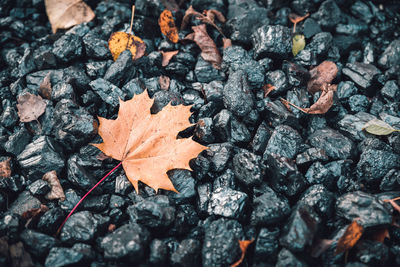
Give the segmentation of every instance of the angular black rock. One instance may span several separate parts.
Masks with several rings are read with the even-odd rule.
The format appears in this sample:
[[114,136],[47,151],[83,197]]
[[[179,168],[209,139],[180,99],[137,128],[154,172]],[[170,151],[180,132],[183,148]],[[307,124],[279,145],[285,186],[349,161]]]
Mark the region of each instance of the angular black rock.
[[124,259],[133,262],[139,262],[142,257],[144,256],[145,250],[149,242],[150,234],[146,228],[140,225],[136,224],[129,223],[122,226],[114,231],[103,238],[100,243],[100,247],[104,250],[104,258],[111,260],[115,260]]
[[361,141],[366,138],[366,133],[362,130],[365,124],[369,121],[373,119],[376,119],[376,117],[368,113],[363,112],[359,112],[355,114],[354,115],[350,114],[345,115],[337,124],[340,131],[344,133],[352,139],[352,140]]
[[71,248],[61,247],[52,247],[45,261],[45,267],[59,267],[71,265],[76,264],[83,264],[84,255],[81,253]]
[[288,200],[282,196],[278,196],[270,187],[266,187],[262,195],[259,196],[254,199],[253,202],[254,209],[251,215],[251,220],[252,224],[257,225],[265,226],[274,224],[283,220],[288,216],[290,212],[290,208]]
[[211,118],[202,118],[200,119],[199,119],[196,125],[194,132],[194,137],[199,141],[204,144],[213,143],[215,139],[215,136],[213,130],[213,122]]
[[359,86],[364,89],[369,90],[375,86],[377,81],[377,77],[380,72],[378,68],[371,64],[367,64],[358,62],[353,62],[355,63],[347,63],[343,69],[342,71],[344,75],[351,79],[353,82]]
[[179,245],[179,246],[175,252],[171,254],[170,259],[171,263],[175,266],[192,266],[197,267],[195,266],[200,266],[201,246],[201,244],[198,240],[190,239],[184,239]]
[[196,191],[195,187],[197,182],[193,179],[192,174],[189,170],[181,169],[174,169],[170,171],[169,170],[168,175],[174,186],[179,193],[172,192],[168,191],[167,193],[168,197],[174,201],[177,204],[189,203],[194,199],[196,195]]
[[307,48],[318,57],[322,57],[326,55],[331,47],[332,45],[333,38],[330,32],[320,32],[313,36],[313,37]]
[[98,95],[99,95],[102,100],[113,107],[117,107],[119,103],[119,99],[125,99],[125,93],[119,89],[119,88],[108,81],[104,79],[100,78],[99,77],[98,79],[91,81],[89,85],[94,92]]
[[37,209],[40,208],[41,202],[36,197],[32,196],[30,192],[28,191],[23,191],[23,192],[19,194],[18,198],[13,202],[9,208],[9,212],[17,214],[21,216],[22,216],[23,213],[33,209]]
[[222,171],[225,167],[231,156],[232,146],[230,143],[221,143],[219,144],[212,144],[208,146],[210,148],[205,151],[206,155],[210,162],[210,166],[211,170],[218,172]]
[[266,159],[268,154],[272,153],[293,159],[296,156],[300,149],[301,144],[303,143],[303,139],[296,130],[286,125],[277,126],[271,136],[269,140],[266,148],[264,154],[264,159]]
[[205,234],[204,239],[202,250],[202,264],[205,266],[226,266],[232,264],[239,259],[240,252],[238,240],[242,240],[244,234],[241,225],[236,221],[222,218],[212,222],[205,230]]
[[135,76],[136,72],[134,66],[134,62],[132,59],[132,55],[130,51],[126,50],[121,53],[116,61],[112,63],[108,69],[107,70],[104,76],[104,80],[106,80],[117,86],[123,85],[125,81],[129,81],[130,80]]
[[37,180],[28,186],[28,189],[32,195],[37,195],[42,196],[50,192],[50,188],[51,189],[49,185],[46,181],[40,179],[38,180]]
[[54,235],[60,225],[65,218],[65,214],[63,210],[60,208],[56,207],[51,209],[50,209],[41,216],[38,223],[37,227],[40,231],[49,235]]
[[330,29],[336,26],[341,20],[342,13],[335,1],[331,0],[327,0],[322,3],[316,13],[312,14],[312,18],[313,18],[324,28]]
[[21,233],[20,237],[28,251],[34,255],[38,257],[42,257],[47,256],[48,252],[49,254],[50,249],[58,245],[59,241],[53,237],[33,230],[27,229],[26,229]]
[[278,253],[279,245],[278,241],[280,233],[280,232],[279,228],[261,228],[256,241],[254,253],[255,258],[260,261],[273,262],[276,260]]
[[355,257],[358,260],[362,263],[368,266],[375,265],[384,264],[388,262],[389,258],[389,248],[385,244],[378,241],[366,240],[364,240],[356,244],[355,248],[357,251]]
[[293,266],[300,267],[304,267],[309,266],[304,262],[302,261],[286,248],[282,248],[278,255],[278,258],[277,262],[275,266],[278,267]]
[[16,128],[15,132],[14,132],[9,136],[7,141],[4,145],[4,148],[6,152],[11,153],[16,156],[16,155],[20,154],[29,143],[31,140],[31,136],[28,131],[24,126],[23,126]]
[[372,195],[361,191],[358,191],[346,194],[339,197],[336,202],[336,211],[338,216],[343,217],[350,221],[356,218],[359,219],[360,224],[364,227],[368,227],[379,226],[387,225],[391,223],[391,217],[392,209],[389,204],[379,200]]
[[324,150],[312,147],[301,153],[296,156],[296,164],[300,166],[302,165],[311,163],[315,161],[326,161],[329,159]]
[[388,103],[393,102],[399,102],[400,100],[400,89],[398,85],[395,80],[388,80],[383,87],[380,92],[383,97]]
[[56,41],[53,46],[52,52],[60,62],[64,63],[68,63],[82,56],[83,48],[82,44],[82,40],[78,35],[74,34],[65,34]]
[[387,69],[396,65],[400,65],[400,39],[395,39],[397,40],[394,40],[387,46],[385,50],[380,57],[378,61],[378,64],[384,68]]
[[332,214],[334,201],[334,194],[329,191],[321,184],[317,184],[310,187],[304,192],[302,196],[299,200],[299,203],[303,203],[313,208],[313,210],[317,212],[320,217],[323,218]]
[[278,58],[282,59],[288,58],[291,53],[292,45],[291,31],[289,28],[279,25],[270,26],[266,25],[259,28],[253,33],[251,37],[254,48],[255,58],[258,59],[265,57]]
[[166,242],[162,241],[164,240],[157,239],[153,239],[151,243],[150,244],[150,249],[149,262],[152,264],[165,264],[166,259],[167,261],[168,252],[168,248]]
[[261,156],[256,155],[246,150],[242,150],[238,153],[234,155],[232,162],[233,162],[233,170],[236,177],[239,181],[247,186],[253,186],[262,182],[263,176],[263,169],[262,160]]
[[242,219],[244,213],[248,198],[246,194],[242,192],[233,190],[228,188],[217,188],[212,194],[210,200],[208,204],[208,213],[211,215],[217,215],[229,218],[238,219]]

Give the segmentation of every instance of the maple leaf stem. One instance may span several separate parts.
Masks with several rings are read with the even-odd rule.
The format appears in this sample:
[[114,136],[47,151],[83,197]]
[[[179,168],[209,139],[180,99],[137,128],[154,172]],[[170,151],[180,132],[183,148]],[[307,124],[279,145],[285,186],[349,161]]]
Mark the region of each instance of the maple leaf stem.
[[62,229],[64,225],[77,208],[86,197],[101,183],[111,174],[122,164],[122,161],[117,165],[102,178],[82,197],[70,212],[65,219],[61,225],[58,229],[55,235],[56,236],[58,236]]
[[131,20],[129,32],[129,36],[132,32],[133,22],[135,9],[135,5],[132,5],[132,11]]

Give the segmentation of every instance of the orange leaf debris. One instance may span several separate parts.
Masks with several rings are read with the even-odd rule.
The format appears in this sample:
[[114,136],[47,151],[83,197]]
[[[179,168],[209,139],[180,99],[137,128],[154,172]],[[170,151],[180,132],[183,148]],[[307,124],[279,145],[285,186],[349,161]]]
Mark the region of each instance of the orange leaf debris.
[[361,237],[363,233],[364,229],[363,226],[358,223],[357,219],[356,219],[352,221],[352,222],[346,229],[345,233],[342,235],[338,241],[335,253],[336,255],[349,250],[356,244]]
[[178,30],[176,26],[175,25],[174,19],[171,11],[167,10],[164,10],[160,15],[158,22],[160,27],[161,32],[173,43],[177,43],[179,39]]
[[189,160],[195,157],[206,148],[190,138],[185,138],[177,139],[177,134],[192,125],[188,120],[191,114],[190,110],[191,106],[185,106],[181,105],[175,106],[168,104],[163,110],[156,114],[151,114],[150,109],[153,104],[154,100],[148,97],[147,91],[139,95],[135,95],[131,100],[125,101],[120,100],[120,106],[117,119],[112,120],[99,117],[100,124],[99,129],[99,134],[103,140],[102,144],[92,144],[100,149],[104,154],[122,162],[126,175],[138,193],[138,182],[141,181],[155,190],[163,189],[177,192],[172,183],[168,178],[167,171],[175,168],[190,169],[189,164]]
[[254,242],[254,239],[250,240],[239,240],[239,245],[242,252],[240,259],[238,261],[231,265],[231,267],[236,267],[240,265],[244,259],[245,255],[246,252],[249,245]]
[[171,60],[173,56],[177,55],[179,52],[179,50],[176,50],[172,51],[161,51],[162,57],[163,57],[162,60],[162,66],[164,67],[168,65],[170,60]]

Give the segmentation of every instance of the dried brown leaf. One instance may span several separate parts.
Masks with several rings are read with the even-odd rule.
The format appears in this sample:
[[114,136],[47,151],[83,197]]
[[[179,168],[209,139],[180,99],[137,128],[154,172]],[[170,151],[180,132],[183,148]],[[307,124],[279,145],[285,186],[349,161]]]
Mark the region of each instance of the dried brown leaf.
[[51,78],[51,72],[49,72],[45,77],[41,83],[39,87],[39,94],[44,98],[50,100],[51,98],[52,91]]
[[6,160],[0,162],[0,178],[7,178],[11,177],[11,167],[10,163],[11,159],[9,156]]
[[17,103],[18,115],[19,117],[21,122],[29,122],[35,120],[36,120],[45,112],[46,106],[46,102],[39,96],[28,93],[23,94],[25,95],[20,95],[17,100],[18,104]]
[[389,202],[395,210],[399,212],[400,214],[400,207],[395,201],[398,199],[388,199],[383,201],[388,202]]
[[231,39],[227,38],[223,38],[223,48],[225,49],[232,46],[232,42]]
[[202,52],[201,53],[202,58],[206,61],[212,64],[212,66],[216,69],[221,69],[221,66],[222,58],[219,52],[217,47],[212,39],[211,39],[206,30],[206,24],[202,24],[197,26],[193,26],[192,28],[194,32],[186,36],[185,39],[194,41],[200,48]]
[[59,199],[62,201],[66,200],[65,199],[65,195],[62,187],[57,176],[56,171],[51,171],[46,173],[45,173],[42,178],[42,179],[46,181],[50,184],[51,190],[45,197],[50,200]]
[[346,229],[345,233],[342,235],[338,241],[336,249],[335,254],[339,254],[346,251],[350,250],[358,241],[361,237],[364,231],[364,228],[358,222],[356,218]]
[[93,144],[107,155],[121,162],[127,176],[137,192],[139,180],[155,190],[163,189],[177,192],[168,176],[167,171],[175,168],[190,169],[189,160],[195,157],[206,148],[190,138],[176,139],[178,133],[192,125],[189,121],[191,114],[190,110],[191,106],[182,106],[184,105],[173,106],[169,104],[156,114],[151,114],[150,109],[155,101],[148,97],[147,90],[141,94],[134,96],[131,100],[125,101],[120,100],[119,107],[118,118],[114,120],[99,117],[100,124],[99,129],[99,135],[103,138],[103,143],[99,144]]
[[164,67],[168,65],[170,60],[171,60],[173,56],[177,55],[179,52],[179,50],[176,50],[172,51],[161,51],[162,57],[163,57],[162,60],[162,66]]
[[338,69],[335,63],[331,61],[323,61],[321,64],[314,68],[310,71],[310,79],[308,82],[307,88],[309,92],[313,94],[317,92],[322,90],[324,85],[326,84],[330,84],[336,76],[338,71]]
[[44,213],[45,212],[49,210],[49,209],[46,205],[42,204],[41,203],[40,208],[34,208],[26,211],[20,216],[24,219],[27,220],[37,216]]
[[164,34],[171,42],[176,43],[178,42],[179,38],[178,30],[176,26],[175,27],[175,22],[172,14],[171,11],[170,11],[166,9],[161,13],[158,21],[162,34]]
[[53,34],[59,29],[66,29],[71,27],[82,23],[91,21],[95,16],[93,11],[84,1],[80,0],[45,0],[45,4],[46,12],[50,22],[52,28]]
[[224,23],[226,22],[226,18],[224,16],[220,11],[213,9],[209,10],[204,10],[203,13],[210,22],[215,23],[215,17],[219,22]]
[[159,81],[160,87],[162,90],[168,90],[170,85],[170,78],[167,76],[162,75],[162,76],[159,77]]
[[189,23],[192,16],[204,23],[208,24],[214,27],[225,37],[225,36],[222,31],[222,30],[219,26],[215,24],[215,17],[219,21],[223,23],[225,23],[226,20],[222,13],[216,10],[205,10],[205,14],[203,14],[197,11],[191,6],[186,10],[186,11],[181,24],[181,30],[185,29]]
[[308,13],[304,16],[300,16],[294,13],[290,13],[288,16],[289,20],[293,23],[294,23],[293,28],[293,33],[297,32],[296,31],[296,27],[297,23],[301,22],[302,21],[309,16],[309,13]]
[[242,252],[240,259],[238,261],[231,265],[231,267],[236,267],[240,265],[244,259],[247,249],[250,244],[254,242],[254,239],[250,240],[239,240],[239,245]]
[[270,84],[264,84],[262,88],[264,92],[264,98],[268,96],[272,91],[276,89],[276,87]]

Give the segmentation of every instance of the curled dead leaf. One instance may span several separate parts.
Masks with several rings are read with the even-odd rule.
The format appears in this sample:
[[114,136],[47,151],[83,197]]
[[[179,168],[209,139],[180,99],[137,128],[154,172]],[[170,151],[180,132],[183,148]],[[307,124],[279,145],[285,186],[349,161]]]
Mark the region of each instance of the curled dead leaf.
[[178,29],[175,25],[174,19],[171,11],[167,10],[164,10],[160,15],[158,22],[160,27],[161,32],[173,43],[177,43],[179,39]]
[[219,26],[215,24],[215,18],[222,23],[225,23],[226,20],[222,13],[217,10],[205,10],[203,14],[197,11],[191,6],[186,10],[186,11],[181,24],[181,30],[185,29],[189,23],[192,16],[194,16],[197,20],[198,19],[202,22],[210,25],[217,29],[221,34],[225,37],[225,36],[222,31],[222,30]]
[[11,165],[10,163],[11,159],[9,156],[7,159],[0,162],[0,178],[7,178],[11,177]]
[[185,39],[194,41],[200,48],[202,52],[201,53],[202,58],[206,61],[212,64],[212,66],[216,69],[221,69],[221,66],[222,58],[216,45],[209,35],[208,34],[206,30],[206,24],[202,24],[197,26],[193,26],[192,28],[194,32],[186,36]]
[[335,253],[336,255],[342,253],[351,249],[358,241],[361,237],[364,231],[364,230],[363,226],[358,223],[357,219],[356,219],[352,221],[352,222],[346,229],[344,234],[342,235],[338,241]]
[[254,239],[250,240],[239,240],[239,245],[242,252],[240,259],[238,261],[231,265],[231,267],[236,267],[240,265],[244,259],[245,255],[249,245],[254,242]]
[[159,78],[159,84],[161,89],[164,90],[168,90],[170,85],[170,78],[167,76],[161,75]]
[[270,84],[264,84],[262,88],[264,92],[264,98],[268,96],[272,91],[276,89],[276,87]]
[[28,227],[31,222],[36,219],[49,210],[49,209],[46,205],[42,204],[41,204],[39,208],[35,208],[28,210],[23,213],[21,217],[25,220],[27,221],[25,225],[25,227]]
[[51,98],[52,91],[51,78],[51,72],[52,74],[51,70],[45,77],[41,83],[39,87],[39,94],[44,98],[50,100]]
[[29,122],[35,120],[36,120],[45,112],[46,106],[46,102],[40,96],[34,95],[30,93],[26,93],[24,94],[19,96],[17,100],[17,104],[18,114],[19,117],[21,122]]
[[335,63],[331,61],[324,61],[316,67],[311,70],[310,73],[310,80],[308,81],[307,88],[309,92],[313,94],[323,89],[322,87],[326,84],[330,84],[336,76],[338,71],[338,69]]
[[59,199],[62,201],[66,200],[65,199],[65,195],[62,187],[57,176],[56,171],[51,171],[46,173],[45,173],[42,178],[42,179],[46,181],[50,184],[51,190],[45,197],[50,200]]
[[304,16],[300,16],[294,13],[290,13],[288,16],[289,20],[294,24],[293,29],[293,33],[297,32],[296,31],[296,27],[297,23],[301,22],[302,21],[309,16],[309,13],[308,13]]
[[80,0],[45,0],[45,6],[46,12],[50,22],[53,33],[56,33],[57,29],[66,29],[71,27],[82,23],[91,21],[95,17],[95,13],[93,11],[84,1]]
[[172,51],[161,51],[162,57],[163,57],[162,60],[162,66],[164,67],[168,65],[170,60],[171,60],[173,56],[177,55],[179,52],[179,50],[176,50]]

